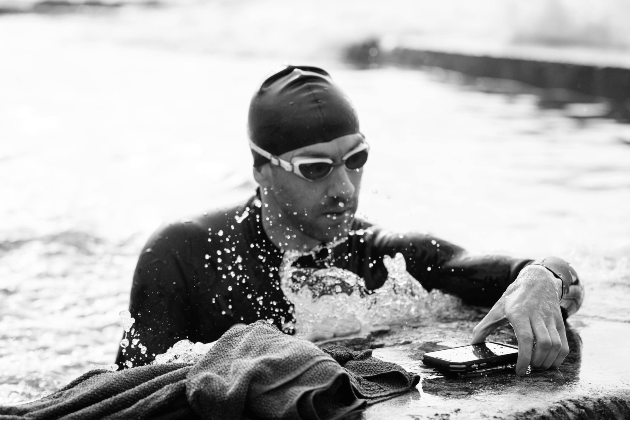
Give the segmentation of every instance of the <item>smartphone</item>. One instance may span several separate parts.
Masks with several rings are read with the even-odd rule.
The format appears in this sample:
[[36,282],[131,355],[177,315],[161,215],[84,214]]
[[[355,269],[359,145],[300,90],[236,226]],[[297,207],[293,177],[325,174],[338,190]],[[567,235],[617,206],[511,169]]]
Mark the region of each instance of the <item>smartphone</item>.
[[495,342],[486,342],[484,343],[463,346],[437,351],[431,352],[424,354],[423,359],[424,364],[445,373],[460,374],[492,368],[513,368],[518,358],[518,348],[514,346]]

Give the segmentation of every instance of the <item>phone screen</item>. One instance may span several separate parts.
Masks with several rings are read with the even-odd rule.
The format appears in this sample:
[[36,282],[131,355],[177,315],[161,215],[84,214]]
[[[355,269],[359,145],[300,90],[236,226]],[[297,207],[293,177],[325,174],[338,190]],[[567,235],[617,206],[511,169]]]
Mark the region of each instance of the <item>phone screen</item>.
[[518,354],[518,349],[496,343],[486,342],[488,343],[477,344],[454,348],[441,351],[432,352],[431,356],[447,361],[457,363],[462,363],[479,360],[488,359],[498,356],[512,354]]

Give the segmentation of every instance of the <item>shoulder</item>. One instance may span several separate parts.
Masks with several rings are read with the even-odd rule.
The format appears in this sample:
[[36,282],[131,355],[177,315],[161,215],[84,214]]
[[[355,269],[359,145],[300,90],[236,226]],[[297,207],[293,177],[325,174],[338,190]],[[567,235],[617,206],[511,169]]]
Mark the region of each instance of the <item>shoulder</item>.
[[238,216],[242,214],[248,204],[242,204],[221,209],[217,209],[197,215],[192,217],[184,218],[161,225],[150,237],[145,247],[145,251],[148,249],[154,253],[171,253],[180,254],[185,250],[196,245],[203,245],[211,235],[219,235],[223,230],[227,231],[237,222]]

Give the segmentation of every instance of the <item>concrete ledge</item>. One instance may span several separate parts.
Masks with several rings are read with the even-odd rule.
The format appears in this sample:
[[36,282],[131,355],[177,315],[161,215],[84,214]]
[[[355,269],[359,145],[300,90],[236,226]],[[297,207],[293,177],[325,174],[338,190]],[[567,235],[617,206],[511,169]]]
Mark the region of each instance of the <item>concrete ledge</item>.
[[[488,372],[479,375],[443,376],[421,362],[426,352],[464,344],[468,341],[473,327],[478,321],[476,316],[464,308],[461,315],[444,318],[427,318],[401,326],[394,325],[390,331],[366,340],[362,348],[373,348],[374,357],[399,364],[409,371],[419,373],[422,378],[417,391],[368,407],[363,419],[630,419],[630,366],[625,364],[630,326],[626,321],[610,321],[576,315],[572,316],[566,327],[570,351],[563,364],[556,370],[534,370],[529,376],[519,377],[512,371]],[[515,344],[514,332],[506,325],[498,329],[489,340]]]
[[155,7],[163,5],[157,0],[125,0],[121,1],[113,0],[39,0],[41,1],[5,2],[0,5],[0,15],[5,14],[25,14],[29,13],[36,14],[66,14],[99,11],[115,10],[128,5],[147,7]]
[[597,398],[584,396],[579,398],[569,399],[542,410],[532,410],[520,412],[514,414],[514,419],[628,419],[630,412],[630,403],[628,400],[628,393],[623,394],[607,396]]
[[610,104],[610,115],[604,115],[630,123],[630,55],[619,53],[601,52],[586,50],[569,51],[557,48],[526,48],[522,47],[506,48],[491,47],[484,49],[461,46],[444,45],[442,50],[438,50],[435,45],[417,43],[384,43],[379,40],[373,39],[346,49],[346,59],[357,66],[366,68],[391,65],[412,68],[434,67],[462,73],[473,78],[489,78],[514,81],[549,92],[555,90],[568,91],[593,98],[579,98],[579,102],[594,102],[603,99]]

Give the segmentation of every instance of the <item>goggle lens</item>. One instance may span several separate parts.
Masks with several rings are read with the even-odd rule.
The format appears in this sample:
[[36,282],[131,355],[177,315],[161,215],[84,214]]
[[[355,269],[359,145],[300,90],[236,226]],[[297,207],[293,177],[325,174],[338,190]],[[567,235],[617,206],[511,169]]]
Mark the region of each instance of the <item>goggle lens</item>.
[[368,157],[368,150],[361,150],[347,158],[345,162],[346,167],[351,170],[357,170],[364,166],[367,161]]
[[[302,176],[307,179],[312,181],[324,178],[332,172],[334,165],[326,162],[316,162],[314,163],[304,163],[298,165],[298,169]],[[368,149],[363,149],[349,156],[344,162],[344,164],[348,170],[358,170],[364,166],[368,158]]]
[[331,172],[333,168],[332,164],[323,162],[318,162],[320,163],[300,164],[298,167],[301,174],[306,178],[310,180],[317,180],[325,177]]

